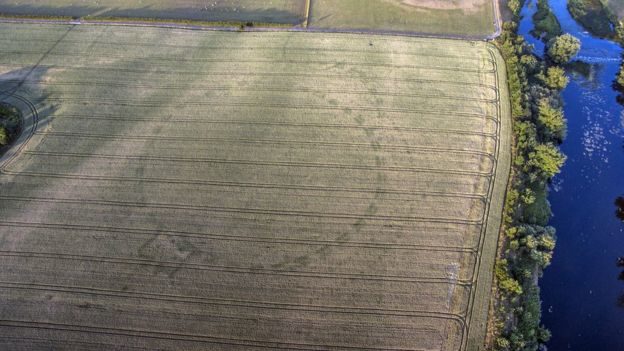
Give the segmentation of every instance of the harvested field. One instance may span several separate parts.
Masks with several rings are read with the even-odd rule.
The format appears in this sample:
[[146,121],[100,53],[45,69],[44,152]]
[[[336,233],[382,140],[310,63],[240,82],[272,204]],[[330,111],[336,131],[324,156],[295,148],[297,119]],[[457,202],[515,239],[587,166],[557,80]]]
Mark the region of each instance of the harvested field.
[[305,14],[306,0],[161,0],[143,0],[139,2],[123,0],[89,0],[77,2],[73,0],[0,0],[0,14],[23,16],[56,16],[102,18],[114,17],[119,18],[133,18],[173,20],[185,20],[215,22],[245,21],[292,24],[299,24],[304,21]]
[[457,1],[437,0],[312,0],[310,14],[310,27],[317,28],[353,29],[392,31],[402,31],[431,34],[440,34],[466,36],[486,36],[496,32],[495,19],[492,1],[488,0],[461,0]]
[[0,300],[0,350],[48,350],[55,347],[91,350],[131,349],[150,350],[252,350],[259,349],[338,350],[478,350],[484,338],[494,258],[510,158],[510,122],[504,70],[497,52],[487,43],[418,38],[294,32],[246,33],[179,31],[153,28],[75,27],[4,24],[0,60],[1,99],[20,108],[25,116],[25,134],[0,162]]

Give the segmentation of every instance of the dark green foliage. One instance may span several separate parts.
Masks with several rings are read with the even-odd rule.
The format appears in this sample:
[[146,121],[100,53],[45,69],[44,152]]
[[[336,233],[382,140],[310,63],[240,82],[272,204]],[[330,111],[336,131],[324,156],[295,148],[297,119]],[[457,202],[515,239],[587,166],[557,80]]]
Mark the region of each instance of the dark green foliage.
[[21,122],[19,112],[14,108],[10,106],[6,105],[0,104],[0,147],[5,146],[12,142],[18,136],[20,132]]
[[0,147],[2,146],[6,146],[9,142],[9,136],[6,130],[3,126],[0,126]]
[[534,198],[534,202],[523,207],[522,216],[521,218],[522,222],[529,224],[546,225],[548,222],[552,214],[551,210],[550,205],[547,199],[548,193],[544,185],[540,184],[534,187],[537,188],[532,191]]
[[555,37],[560,35],[562,33],[560,24],[556,17],[552,12],[547,1],[548,0],[538,0],[537,5],[537,10],[532,18],[534,23],[534,28],[532,32],[533,35],[545,41],[547,41]]
[[596,36],[604,38],[616,38],[616,33],[614,27],[617,22],[615,16],[610,13],[600,0],[568,0],[568,9],[571,15],[589,32]]

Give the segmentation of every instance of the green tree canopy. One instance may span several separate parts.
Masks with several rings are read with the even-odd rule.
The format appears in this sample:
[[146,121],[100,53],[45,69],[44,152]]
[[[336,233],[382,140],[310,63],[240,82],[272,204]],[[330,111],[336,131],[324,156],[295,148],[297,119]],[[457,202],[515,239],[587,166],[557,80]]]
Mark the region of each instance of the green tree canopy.
[[579,39],[569,34],[563,34],[565,35],[558,36],[549,41],[548,45],[548,49],[547,53],[552,61],[558,64],[563,64],[567,63],[579,52],[581,44]]
[[566,123],[562,109],[552,107],[546,99],[542,99],[539,104],[538,120],[544,136],[552,140],[561,141],[564,139],[566,130]]
[[566,157],[559,151],[557,147],[551,144],[540,144],[535,147],[534,151],[529,154],[529,159],[527,162],[530,167],[538,171],[542,177],[548,179],[559,173],[561,167],[565,161]]
[[549,88],[557,90],[563,90],[567,85],[569,81],[565,73],[564,69],[558,66],[553,66],[546,69],[546,74],[544,78],[544,82]]

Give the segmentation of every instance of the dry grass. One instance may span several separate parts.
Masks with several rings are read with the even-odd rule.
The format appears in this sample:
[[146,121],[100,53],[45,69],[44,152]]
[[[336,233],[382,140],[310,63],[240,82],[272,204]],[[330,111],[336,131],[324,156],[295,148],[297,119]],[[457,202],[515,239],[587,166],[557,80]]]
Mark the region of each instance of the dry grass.
[[0,60],[0,90],[18,90],[8,101],[22,108],[31,128],[36,123],[28,101],[39,111],[35,133],[21,140],[20,153],[6,155],[0,182],[0,297],[3,302],[0,336],[0,349],[49,349],[54,347],[108,350],[118,347],[154,350],[353,349],[460,350],[477,348],[484,332],[492,268],[509,160],[509,123],[504,72],[497,72],[498,57],[486,43],[397,37],[301,33],[222,33],[130,28],[1,25],[3,50]]

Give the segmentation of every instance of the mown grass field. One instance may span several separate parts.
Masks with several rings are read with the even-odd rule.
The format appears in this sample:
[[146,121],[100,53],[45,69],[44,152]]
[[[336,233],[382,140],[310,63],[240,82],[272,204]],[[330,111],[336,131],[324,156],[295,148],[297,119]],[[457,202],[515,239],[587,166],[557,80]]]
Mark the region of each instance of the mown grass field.
[[[492,2],[487,0],[466,0],[454,2],[458,7],[449,6],[449,1],[422,1],[419,7],[419,0],[413,1],[409,4],[403,0],[313,0],[310,12],[310,27],[322,28],[355,29],[393,31],[404,31],[428,34],[447,34],[463,36],[486,36],[495,32],[495,20]],[[463,9],[461,4],[465,4]]]
[[3,159],[0,178],[0,349],[67,349],[214,350],[291,349],[310,350],[477,350],[483,341],[501,211],[509,167],[509,114],[504,71],[496,51],[486,43],[418,38],[316,33],[245,33],[180,31],[163,29],[4,24],[0,60],[1,99],[23,109],[26,133]]
[[144,0],[140,1],[114,0],[88,0],[84,1],[66,0],[0,0],[0,14],[23,16],[57,16],[97,18],[134,18],[202,21],[209,22],[235,22],[244,21],[291,24],[300,24],[305,19],[306,0],[161,0]]

